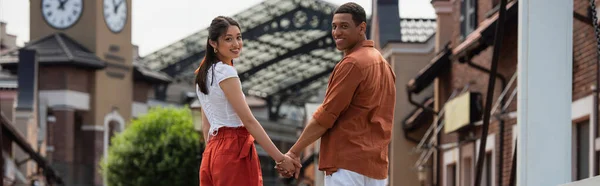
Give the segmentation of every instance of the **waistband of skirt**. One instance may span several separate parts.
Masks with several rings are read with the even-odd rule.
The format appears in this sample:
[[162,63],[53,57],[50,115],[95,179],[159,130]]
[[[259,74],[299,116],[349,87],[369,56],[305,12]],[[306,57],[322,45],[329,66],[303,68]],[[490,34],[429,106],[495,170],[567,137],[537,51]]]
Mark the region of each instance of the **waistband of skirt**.
[[211,136],[211,140],[229,138],[242,137],[246,137],[250,135],[250,134],[246,128],[244,127],[221,127],[217,129],[217,135],[213,136]]

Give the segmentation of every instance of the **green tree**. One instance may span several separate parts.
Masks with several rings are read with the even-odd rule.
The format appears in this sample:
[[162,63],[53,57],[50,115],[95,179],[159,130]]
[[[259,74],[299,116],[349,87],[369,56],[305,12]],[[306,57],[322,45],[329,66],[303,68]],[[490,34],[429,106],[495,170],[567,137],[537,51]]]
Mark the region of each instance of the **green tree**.
[[112,186],[145,186],[149,185],[158,186],[180,186],[198,185],[198,173],[200,161],[199,157],[202,150],[203,146],[200,142],[201,136],[194,130],[191,113],[189,109],[165,108],[158,107],[150,109],[147,114],[135,120],[121,133],[112,137],[112,144],[108,150],[108,157],[100,161],[101,167],[101,172],[107,179],[107,185]]

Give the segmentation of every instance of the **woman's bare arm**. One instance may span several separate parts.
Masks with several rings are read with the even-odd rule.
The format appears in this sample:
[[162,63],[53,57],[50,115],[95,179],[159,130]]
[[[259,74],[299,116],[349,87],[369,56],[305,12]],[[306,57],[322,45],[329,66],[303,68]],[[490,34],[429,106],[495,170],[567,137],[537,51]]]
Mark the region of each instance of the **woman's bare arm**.
[[[256,140],[265,150],[269,155],[272,158],[277,162],[285,161],[286,165],[284,165],[285,169],[289,170],[293,170],[296,168],[293,166],[301,166],[300,163],[286,156],[279,151],[260,124],[253,115],[243,95],[240,82],[238,78],[229,78],[220,82],[220,86],[228,100],[246,128],[249,132]],[[295,164],[290,164],[293,162]]]

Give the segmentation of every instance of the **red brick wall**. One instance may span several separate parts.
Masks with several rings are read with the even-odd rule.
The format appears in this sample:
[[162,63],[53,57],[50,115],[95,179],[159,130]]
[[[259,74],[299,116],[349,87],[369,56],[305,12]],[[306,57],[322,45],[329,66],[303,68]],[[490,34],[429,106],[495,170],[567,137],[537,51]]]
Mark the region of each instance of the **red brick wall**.
[[[496,179],[503,179],[502,180],[503,186],[508,186],[509,183],[513,152],[514,146],[512,139],[513,131],[512,132],[513,125],[515,125],[518,119],[514,118],[515,119],[509,119],[505,120],[504,127],[504,137],[503,141],[504,141],[503,147],[500,146],[500,138],[499,134],[500,128],[499,122],[497,121],[490,123],[489,134],[495,134],[495,157],[496,162],[494,162],[494,171]],[[503,148],[503,158],[502,156],[503,162],[503,170],[502,177],[500,178],[497,177],[497,173],[499,166],[500,152],[500,148]],[[479,137],[481,133],[481,129],[477,129],[477,133]]]
[[48,144],[54,146],[53,159],[56,161],[71,163],[75,162],[74,161],[74,152],[75,138],[74,140],[75,124],[75,111],[71,110],[52,110],[56,118],[56,122],[49,126],[49,132],[51,132],[48,137],[50,138]]
[[[461,30],[460,27],[461,0],[454,0],[453,9],[453,19],[456,24],[454,24],[454,27],[451,42],[451,46],[455,47],[459,45],[462,41],[460,39]],[[477,5],[477,15],[478,23],[479,23],[486,19],[486,15],[493,9],[493,1],[495,0],[478,0]]]
[[[489,78],[489,74],[475,69],[466,64],[459,63],[454,61],[449,72],[445,73],[440,76],[440,91],[441,98],[440,103],[443,105],[454,89],[460,91],[466,84],[470,83],[470,90],[481,93],[483,97],[483,103],[485,106],[485,100]],[[503,173],[501,178],[495,178],[503,180],[503,185],[508,185],[512,160],[513,147],[512,140],[512,126],[516,123],[516,119],[510,119],[505,121],[504,132],[504,147],[500,146],[499,126],[498,122],[491,122],[489,130],[489,134],[495,134],[495,152],[496,159],[494,169],[496,176],[498,171],[500,154],[500,148],[503,148]],[[505,25],[507,28],[498,64],[498,73],[504,76],[507,84],[517,69],[517,45],[518,41],[517,28],[517,23],[514,21]],[[490,47],[471,59],[474,63],[484,67],[490,69],[493,52],[493,47]],[[460,44],[460,25],[459,19],[460,13],[460,1],[456,0],[454,6],[454,12],[455,28],[453,32],[452,46],[456,46]],[[493,0],[480,0],[478,3],[478,19],[480,22],[486,19],[486,15],[492,8]],[[458,141],[458,133],[452,133],[450,134],[440,134],[442,144]],[[501,94],[501,81],[496,78],[496,85],[494,95],[494,104]],[[508,112],[516,111],[517,102],[515,97],[508,108]],[[516,81],[509,89],[505,99],[508,99],[513,90],[516,86]],[[471,130],[479,137],[481,134],[481,126]],[[443,152],[440,152],[440,159],[442,158]],[[445,175],[442,171],[439,175]]]
[[[573,101],[590,95],[592,92],[590,87],[595,84],[595,70],[597,63],[597,47],[594,29],[590,24],[581,21],[577,19],[573,19],[573,72]],[[574,6],[575,12],[584,16],[587,16],[587,10],[589,7],[589,1],[585,0],[574,0]]]
[[[594,35],[594,30],[590,24],[574,19],[573,47],[573,101],[582,98],[591,94],[590,86],[595,84],[596,50],[596,39]],[[448,72],[440,76],[440,85],[441,104],[445,103],[447,98],[454,89],[459,90],[467,83],[472,83],[470,89],[482,93],[484,100],[488,79],[488,74],[475,70],[467,65],[454,62]],[[495,144],[496,160],[500,157],[500,148],[503,148],[503,169],[502,178],[497,178],[502,180],[504,186],[508,185],[513,155],[514,145],[512,141],[513,136],[512,126],[516,123],[516,119],[510,119],[505,121],[504,134],[504,146],[500,147],[499,125],[498,122],[491,122],[489,130],[489,134],[496,134]],[[517,30],[516,23],[512,23],[505,25],[509,27],[505,36],[498,68],[500,74],[504,75],[508,82],[516,70],[517,64]],[[460,44],[460,24],[459,20],[460,14],[460,0],[454,1],[454,23],[452,46],[456,46]],[[491,47],[472,59],[476,63],[489,69],[491,61],[493,48]],[[480,0],[478,3],[478,19],[480,22],[487,17],[484,17],[491,8],[493,0]],[[587,17],[587,9],[589,5],[587,0],[574,0],[574,7],[576,12]],[[453,134],[442,134],[441,139],[442,143],[456,142],[459,136],[454,132]],[[495,101],[500,93],[500,81],[497,80],[494,96]],[[508,111],[516,111],[516,96],[509,107]],[[481,133],[481,128],[472,129],[478,137]],[[507,98],[516,86],[516,82],[509,90]],[[496,161],[495,171],[497,171],[499,161]],[[442,172],[440,175],[446,174]]]
[[74,67],[62,66],[46,66],[40,68],[39,75],[39,90],[72,90],[82,92],[91,92],[89,88],[93,86],[89,84],[89,79],[93,78],[94,73],[91,71],[82,69],[78,69]]

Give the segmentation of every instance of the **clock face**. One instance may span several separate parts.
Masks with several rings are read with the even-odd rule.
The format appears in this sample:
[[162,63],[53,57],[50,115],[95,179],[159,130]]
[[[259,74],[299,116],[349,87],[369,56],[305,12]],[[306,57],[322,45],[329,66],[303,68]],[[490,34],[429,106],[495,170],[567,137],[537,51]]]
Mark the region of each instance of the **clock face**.
[[76,23],[82,15],[83,5],[83,0],[42,0],[42,5],[41,9],[44,20],[51,26],[57,29],[65,29],[70,27]]
[[117,33],[121,31],[124,27],[127,21],[127,4],[126,0],[103,0],[103,6],[104,18],[108,28],[113,32]]

